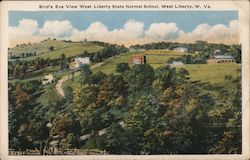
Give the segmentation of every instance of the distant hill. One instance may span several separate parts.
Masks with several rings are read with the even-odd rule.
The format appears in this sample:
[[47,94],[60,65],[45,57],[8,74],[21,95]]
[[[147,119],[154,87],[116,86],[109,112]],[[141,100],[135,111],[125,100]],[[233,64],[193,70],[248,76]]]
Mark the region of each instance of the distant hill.
[[88,53],[96,52],[102,49],[103,47],[96,44],[85,42],[76,42],[66,41],[52,40],[48,39],[38,43],[17,45],[16,47],[12,48],[9,49],[9,59],[12,60],[18,59],[27,60],[31,60],[39,58],[48,59],[46,58],[55,59],[60,58],[61,54],[65,54],[66,57],[69,57],[78,55],[84,52],[85,51],[90,52]]

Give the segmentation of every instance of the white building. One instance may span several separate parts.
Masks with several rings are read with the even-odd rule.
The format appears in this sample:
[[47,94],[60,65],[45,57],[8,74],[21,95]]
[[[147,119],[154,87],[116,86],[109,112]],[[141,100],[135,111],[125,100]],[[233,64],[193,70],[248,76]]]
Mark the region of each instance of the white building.
[[207,62],[210,63],[234,63],[235,62],[235,58],[233,56],[227,55],[216,55],[212,56]]
[[53,75],[52,74],[48,74],[44,76],[42,80],[42,84],[44,85],[51,84],[55,79]]
[[88,57],[83,57],[85,58],[79,57],[77,57],[73,60],[75,61],[70,64],[70,69],[74,69],[78,68],[83,64],[90,64],[90,58]]
[[174,51],[181,52],[187,52],[188,51],[187,48],[182,47],[181,47],[174,48]]

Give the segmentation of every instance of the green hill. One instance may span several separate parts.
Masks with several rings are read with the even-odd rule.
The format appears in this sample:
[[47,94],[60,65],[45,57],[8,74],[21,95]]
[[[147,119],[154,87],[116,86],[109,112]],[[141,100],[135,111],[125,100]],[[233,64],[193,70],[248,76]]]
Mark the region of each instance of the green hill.
[[167,61],[170,57],[178,57],[188,53],[182,53],[170,51],[162,50],[148,50],[146,51],[131,52],[124,54],[122,54],[118,57],[116,57],[109,61],[105,63],[102,67],[96,68],[95,67],[94,72],[101,71],[108,74],[110,73],[114,73],[116,68],[116,65],[119,63],[126,62],[124,63],[129,63],[130,66],[134,65],[130,63],[131,55],[142,55],[142,54],[146,55],[147,63],[151,65],[154,69],[155,68],[162,66],[165,66]]
[[[85,51],[87,51],[91,53],[94,52],[101,50],[103,47],[100,46],[95,44],[89,43],[74,42],[70,42],[54,40],[45,40],[39,43],[20,45],[9,49],[9,58],[12,56],[20,57],[21,60],[33,60],[39,58],[48,59],[46,58],[55,59],[60,58],[61,54],[65,54],[66,58],[67,57],[75,56],[84,52]],[[50,49],[51,46],[53,46],[53,49]],[[15,59],[10,59],[13,60]]]
[[[220,64],[191,64],[182,66],[178,66],[175,68],[182,68],[186,69],[189,73],[190,74],[190,78],[195,81],[200,81],[204,83],[208,83],[218,85],[223,85],[225,75],[232,75],[234,79],[235,78],[237,77],[237,70],[240,69],[240,65],[235,63],[224,63]],[[147,50],[149,51],[137,52],[131,52],[127,54],[122,54],[121,56],[114,58],[111,60],[107,62],[102,66],[94,69],[93,71],[96,72],[101,71],[107,74],[114,73],[116,73],[115,69],[117,64],[122,62],[129,63],[130,67],[134,65],[130,63],[130,59],[131,55],[142,54],[146,54],[147,56],[147,63],[151,65],[154,68],[165,66],[167,61],[170,57],[177,57],[182,55],[185,53],[177,53],[169,51],[155,50]]]

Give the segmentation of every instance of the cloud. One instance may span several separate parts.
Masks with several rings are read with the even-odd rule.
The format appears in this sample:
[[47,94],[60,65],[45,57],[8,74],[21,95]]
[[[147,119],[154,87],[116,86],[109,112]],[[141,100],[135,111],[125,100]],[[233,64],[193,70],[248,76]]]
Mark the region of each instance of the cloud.
[[38,23],[36,20],[28,19],[23,19],[19,21],[18,26],[10,26],[9,28],[10,42],[11,46],[21,43],[34,42],[38,42],[46,38],[69,39],[74,41],[78,41],[86,39],[91,40],[95,40],[113,43],[123,44],[127,45],[148,43],[153,42],[163,41],[180,42],[184,42],[191,43],[200,40],[207,41],[213,43],[227,43],[225,44],[239,43],[239,33],[238,20],[234,20],[230,21],[228,25],[218,24],[212,26],[208,24],[204,23],[197,26],[190,32],[185,32],[177,27],[176,23],[153,23],[147,28],[145,28],[144,23],[136,20],[129,20],[120,28],[116,28],[110,31],[106,25],[99,21],[94,22],[91,24],[84,30],[80,30],[74,27],[69,20],[63,20],[45,21],[41,28],[38,27]]
[[74,28],[69,20],[57,21],[59,20],[56,20],[52,21],[45,21],[45,22],[42,28],[40,30],[39,28],[40,35],[44,36],[53,37],[63,37],[71,35],[74,29]]
[[119,38],[124,39],[139,38],[144,36],[144,24],[141,22],[134,20],[128,20],[124,25],[122,29],[116,29],[112,31],[111,30],[111,34],[114,38],[115,37]]
[[9,35],[11,44],[15,44],[31,42],[33,41],[40,40],[40,37],[38,36],[36,36],[38,32],[38,25],[37,21],[30,19],[23,19],[19,21],[19,25],[15,27],[9,27]]
[[86,32],[93,35],[104,34],[108,32],[108,28],[103,24],[100,22],[99,21],[92,23],[86,30]]
[[114,29],[110,31],[108,29],[104,24],[98,21],[91,24],[87,29],[82,31],[76,30],[75,31],[70,38],[70,39],[75,40],[82,40],[86,38],[86,39],[91,40],[96,40],[108,42],[113,43],[125,43],[125,41],[135,40],[139,38],[143,38],[144,34],[144,24],[141,22],[134,20],[128,20],[121,29]]
[[218,24],[211,26],[207,24],[201,24],[196,27],[192,32],[185,33],[184,31],[181,31],[179,36],[176,40],[179,42],[194,42],[198,40],[209,41],[207,42],[216,43],[235,44],[239,43],[239,35],[238,20],[233,20],[231,21],[230,21],[228,26],[222,24]]
[[155,40],[164,40],[169,41],[177,38],[179,33],[179,29],[177,27],[175,23],[153,23],[153,25],[152,23],[147,31],[145,31],[146,37],[151,38]]

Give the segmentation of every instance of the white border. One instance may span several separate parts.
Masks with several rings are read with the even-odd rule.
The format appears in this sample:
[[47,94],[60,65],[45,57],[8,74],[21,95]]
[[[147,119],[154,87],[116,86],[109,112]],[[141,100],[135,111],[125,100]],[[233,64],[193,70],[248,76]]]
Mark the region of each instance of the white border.
[[[249,92],[249,61],[250,57],[249,48],[250,44],[249,39],[250,34],[249,29],[249,0],[245,0],[243,1],[6,1],[0,2],[1,7],[0,20],[1,49],[0,56],[1,63],[0,64],[0,113],[0,130],[1,128],[0,137],[0,157],[4,160],[16,160],[20,159],[31,160],[35,159],[40,160],[52,159],[68,160],[75,159],[73,160],[86,159],[101,160],[115,159],[119,160],[124,159],[142,159],[183,160],[189,159],[196,160],[210,159],[217,160],[227,160],[231,159],[240,160],[248,160],[250,157],[250,143],[249,139],[250,131],[249,121],[250,123],[249,100],[250,97]],[[7,63],[8,43],[8,10],[32,11],[67,10],[73,10],[71,9],[39,9],[39,4],[50,5],[61,4],[59,5],[72,4],[90,4],[132,4],[181,4],[185,5],[196,4],[208,4],[213,7],[209,9],[192,9],[195,10],[239,10],[240,33],[242,48],[242,118],[242,124],[243,128],[242,133],[243,138],[242,139],[242,154],[232,155],[161,155],[143,156],[111,155],[95,156],[93,155],[89,156],[85,155],[81,156],[8,156],[8,92]],[[112,9],[115,10],[138,10],[136,9]],[[168,9],[171,10],[181,10],[185,11],[187,9]],[[107,9],[97,9],[100,10],[109,10]],[[154,9],[145,9],[148,10],[156,10]],[[80,9],[72,9],[76,11]],[[94,10],[93,8],[88,10]]]

